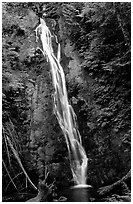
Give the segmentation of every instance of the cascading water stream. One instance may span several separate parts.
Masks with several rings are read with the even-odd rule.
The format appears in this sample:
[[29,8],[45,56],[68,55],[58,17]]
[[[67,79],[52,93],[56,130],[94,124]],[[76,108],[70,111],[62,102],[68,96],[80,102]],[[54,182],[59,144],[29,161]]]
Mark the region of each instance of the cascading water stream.
[[53,51],[52,44],[52,37],[51,33],[44,20],[40,18],[40,24],[36,29],[36,37],[37,41],[40,40],[42,45],[42,46],[38,48],[41,50],[43,54],[49,62],[51,66],[51,70],[54,89],[55,89],[54,98],[54,111],[59,123],[65,137],[68,149],[70,164],[74,180],[76,185],[84,185],[86,184],[86,180],[87,162],[88,160],[84,149],[82,145],[81,137],[76,125],[76,115],[71,105],[69,104],[67,94],[66,86],[65,77],[62,66],[61,67],[60,60],[60,46],[59,42],[58,45],[57,58],[55,55]]

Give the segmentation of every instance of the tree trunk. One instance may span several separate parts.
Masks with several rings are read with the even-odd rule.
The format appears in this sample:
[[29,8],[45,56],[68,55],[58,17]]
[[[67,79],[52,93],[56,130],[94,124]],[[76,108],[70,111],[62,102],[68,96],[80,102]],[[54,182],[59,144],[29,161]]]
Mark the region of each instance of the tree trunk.
[[45,181],[40,181],[39,184],[38,192],[37,196],[31,199],[30,199],[27,201],[25,202],[43,202],[47,201],[48,196],[51,194],[51,189],[46,185]]
[[127,192],[129,192],[129,190],[125,182],[129,179],[131,178],[131,171],[130,171],[123,177],[121,177],[123,178],[114,183],[110,185],[103,187],[99,188],[98,191],[99,195],[104,195],[109,193],[113,190],[118,186],[122,185],[125,191],[126,188]]

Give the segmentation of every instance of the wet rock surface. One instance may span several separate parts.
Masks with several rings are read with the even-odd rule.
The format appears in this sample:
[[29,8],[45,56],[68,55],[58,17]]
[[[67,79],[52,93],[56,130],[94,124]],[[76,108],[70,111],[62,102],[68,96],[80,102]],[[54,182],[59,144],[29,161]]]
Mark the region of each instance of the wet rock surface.
[[[99,200],[105,202],[130,202],[131,179],[129,178],[105,195],[109,188],[104,188],[99,192],[98,188],[109,186],[120,180],[129,172],[131,164],[130,163],[131,153],[130,146],[131,142],[130,119],[130,56],[129,35],[125,35],[130,29],[130,22],[128,16],[130,16],[130,5],[126,4],[120,3],[114,5],[105,3],[97,4],[90,3],[89,5],[98,17],[88,15],[89,11],[85,11],[83,5],[79,3],[70,3],[71,8],[69,11],[69,3],[47,3],[51,13],[46,20],[48,26],[51,30],[55,55],[57,50],[56,34],[61,45],[61,61],[66,77],[66,82],[69,100],[75,111],[77,116],[77,124],[82,137],[83,145],[87,153],[88,161],[87,183],[95,187],[97,194],[96,196],[87,196],[90,202]],[[73,185],[73,182],[65,139],[63,135],[53,111],[53,89],[49,64],[37,48],[35,40],[35,24],[39,24],[39,20],[38,9],[42,7],[44,3],[16,3],[5,3],[3,9],[3,122],[5,130],[13,141],[14,148],[16,146],[25,169],[32,180],[37,187],[39,178],[44,179],[48,171],[49,173],[47,183],[50,184],[55,180],[56,195],[64,188],[68,188]],[[37,192],[32,189],[26,178],[4,139],[3,139],[3,159],[12,178],[16,186],[11,181],[5,168],[3,166],[3,201],[25,201],[37,195]],[[83,11],[82,15],[75,17],[77,11],[72,10],[73,5],[79,12]],[[48,199],[59,201],[59,196],[54,196]],[[104,23],[103,13],[108,21]],[[61,197],[60,201],[65,203],[65,198]],[[102,8],[102,12],[98,12],[97,8]],[[71,11],[69,15],[62,13],[65,12]],[[85,8],[89,8],[86,2]],[[69,23],[65,16],[69,17]],[[10,168],[9,162],[10,160],[12,168]],[[106,13],[107,9],[111,12]],[[23,192],[16,194],[17,191]],[[15,196],[12,197],[14,191]]]

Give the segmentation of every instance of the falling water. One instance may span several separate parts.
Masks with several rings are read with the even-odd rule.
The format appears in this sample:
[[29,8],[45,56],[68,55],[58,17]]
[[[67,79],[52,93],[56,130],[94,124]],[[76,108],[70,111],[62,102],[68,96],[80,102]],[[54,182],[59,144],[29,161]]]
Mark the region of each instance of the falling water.
[[80,134],[76,126],[76,116],[74,111],[71,105],[69,104],[68,99],[66,87],[65,77],[62,66],[61,67],[60,60],[61,54],[60,49],[60,45],[58,42],[58,47],[57,56],[54,54],[52,46],[52,37],[51,33],[44,20],[40,18],[40,24],[36,29],[36,40],[38,41],[40,40],[42,46],[38,48],[41,50],[43,54],[49,62],[51,66],[51,70],[53,82],[54,90],[55,88],[54,99],[54,111],[59,123],[65,137],[68,149],[69,154],[70,164],[74,180],[76,185],[82,185],[86,184],[86,180],[87,162],[88,161],[84,148],[83,148]]

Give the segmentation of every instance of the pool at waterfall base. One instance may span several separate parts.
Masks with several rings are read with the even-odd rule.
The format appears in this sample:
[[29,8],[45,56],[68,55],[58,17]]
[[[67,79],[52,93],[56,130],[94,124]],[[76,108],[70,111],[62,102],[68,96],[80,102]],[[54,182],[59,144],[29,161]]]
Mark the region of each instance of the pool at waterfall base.
[[66,199],[67,197],[66,202],[95,202],[99,201],[97,199],[98,195],[97,194],[97,190],[93,188],[93,187],[89,185],[85,185],[81,186],[82,185],[76,185],[78,186],[69,187],[71,188],[67,189],[60,193],[60,195],[66,197]]

